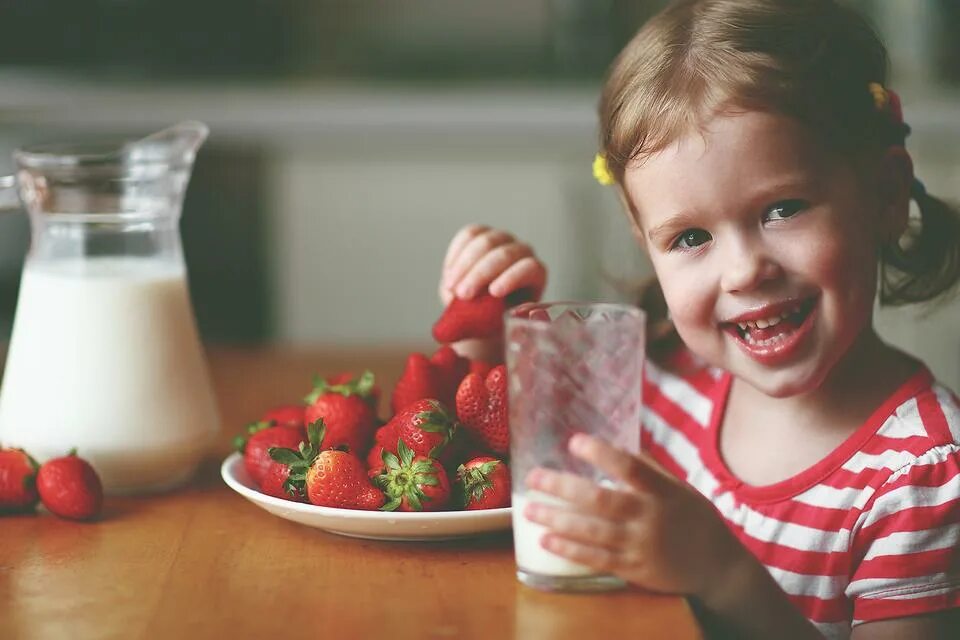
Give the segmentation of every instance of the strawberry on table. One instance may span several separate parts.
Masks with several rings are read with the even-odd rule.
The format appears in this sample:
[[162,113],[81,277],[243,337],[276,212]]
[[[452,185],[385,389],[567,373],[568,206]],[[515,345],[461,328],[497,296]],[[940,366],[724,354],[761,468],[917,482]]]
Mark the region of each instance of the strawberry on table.
[[451,493],[449,482],[446,472],[440,462],[427,456],[417,455],[400,441],[398,455],[388,452],[383,455],[385,465],[382,473],[376,477],[375,481],[385,494],[387,501],[381,508],[385,511],[436,511],[444,509],[449,504]]
[[413,353],[408,356],[405,368],[393,391],[391,399],[391,408],[394,415],[416,401],[426,399],[435,399],[448,406],[452,406],[456,390],[461,380],[468,372],[470,361],[456,353],[450,345],[442,345],[434,354],[428,357],[421,353]]
[[468,373],[476,373],[485,378],[494,365],[488,362],[478,359],[470,360]]
[[285,486],[289,477],[290,469],[288,465],[270,459],[270,464],[265,473],[262,481],[259,485],[261,492],[267,495],[288,500],[299,502],[307,502],[306,497],[294,487],[289,489]]
[[234,438],[234,445],[244,456],[244,464],[247,472],[257,485],[261,485],[272,462],[268,454],[268,448],[273,447],[297,448],[306,437],[302,426],[276,425],[270,422],[259,422],[248,425],[245,429],[245,433]]
[[366,464],[368,476],[373,478],[383,472],[384,468],[383,454],[387,450],[381,445],[375,443],[366,456]]
[[39,499],[36,487],[36,478],[38,466],[35,460],[21,449],[13,448],[0,448],[0,514],[24,512],[34,509]]
[[[421,400],[414,403],[396,415],[385,428],[395,430],[398,440],[418,455],[434,458],[438,457],[453,438],[458,425],[441,402],[434,400]],[[394,453],[399,453],[398,444],[385,444],[384,448]]]
[[500,508],[510,506],[511,498],[511,481],[509,469],[504,461],[488,456],[481,456],[472,459],[459,466],[457,473],[456,491],[458,504],[465,510],[476,510]]
[[89,520],[95,518],[101,512],[103,497],[102,483],[94,468],[85,460],[77,456],[74,450],[64,456],[49,460],[40,466],[36,480],[39,497],[45,507],[52,513],[63,518],[77,520]]
[[376,425],[376,416],[371,400],[375,382],[373,373],[366,371],[360,377],[341,383],[332,385],[324,379],[318,379],[314,390],[306,399],[307,405],[305,419],[309,425],[322,418],[326,427],[326,447],[331,448],[345,446],[356,455],[363,455],[367,450]]
[[433,363],[423,353],[413,353],[408,356],[405,367],[393,390],[391,398],[391,409],[395,415],[414,402],[425,399],[440,399],[444,394],[445,388],[439,372]]
[[317,506],[351,509],[378,510],[384,503],[383,493],[370,482],[364,462],[356,455],[339,449],[320,449],[327,445],[325,424],[321,418],[308,426],[308,443],[301,443],[298,451],[282,448],[272,448],[268,451],[273,459],[289,467],[289,476],[283,484],[284,490],[294,495],[305,495],[310,503]]
[[469,371],[471,362],[468,358],[461,356],[450,346],[445,344],[440,346],[429,359],[440,379],[442,395],[437,397],[445,406],[453,407],[456,391],[460,383]]
[[[360,378],[355,373],[347,371],[325,377],[325,379],[328,385],[333,386],[348,384]],[[381,393],[380,388],[375,384],[373,384],[366,399],[376,415],[378,410]]]
[[305,428],[305,407],[302,405],[288,404],[290,405],[282,405],[272,408],[264,413],[260,420],[262,422],[274,423],[275,425],[290,426]]
[[465,377],[456,394],[456,412],[461,424],[482,446],[499,455],[506,455],[509,451],[509,434],[507,396],[507,380],[505,365],[499,365],[490,370],[485,379],[474,372]]

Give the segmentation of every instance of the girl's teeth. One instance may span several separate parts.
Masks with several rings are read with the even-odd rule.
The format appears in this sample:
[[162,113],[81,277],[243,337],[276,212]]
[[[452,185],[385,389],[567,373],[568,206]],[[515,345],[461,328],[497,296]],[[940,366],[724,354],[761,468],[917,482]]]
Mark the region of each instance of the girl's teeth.
[[776,317],[743,323],[737,323],[741,330],[747,331],[749,329],[763,329],[774,326],[780,323],[786,316],[781,317]]
[[794,308],[783,312],[778,316],[752,321],[736,323],[742,333],[749,337],[750,330],[764,329],[778,325],[783,320],[800,313],[802,305],[798,305]]

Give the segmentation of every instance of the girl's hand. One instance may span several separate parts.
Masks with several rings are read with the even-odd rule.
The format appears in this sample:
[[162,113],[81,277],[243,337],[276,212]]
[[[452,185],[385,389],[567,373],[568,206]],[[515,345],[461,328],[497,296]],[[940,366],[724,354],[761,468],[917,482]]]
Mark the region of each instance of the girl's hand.
[[578,434],[570,440],[570,452],[595,466],[622,485],[623,489],[603,488],[592,481],[575,475],[540,468],[532,471],[527,478],[528,487],[557,497],[569,503],[563,507],[531,502],[525,512],[527,518],[549,528],[540,543],[548,551],[601,572],[615,574],[628,582],[653,591],[697,596],[705,602],[723,598],[720,592],[752,557],[733,535],[709,501],[691,488],[668,475],[644,456],[634,457],[590,436]]
[[493,296],[504,297],[520,289],[529,288],[533,300],[539,300],[546,283],[546,268],[535,255],[531,247],[519,241],[506,232],[479,225],[470,225],[458,231],[449,245],[443,264],[439,294],[445,306],[455,297],[469,299],[486,290]]

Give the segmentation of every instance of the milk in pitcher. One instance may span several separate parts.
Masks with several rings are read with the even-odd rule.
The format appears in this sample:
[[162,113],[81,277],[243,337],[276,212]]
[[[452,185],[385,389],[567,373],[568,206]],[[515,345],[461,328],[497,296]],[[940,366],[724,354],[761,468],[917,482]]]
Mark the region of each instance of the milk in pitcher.
[[119,493],[162,489],[183,482],[192,473],[218,427],[218,418],[191,308],[184,267],[174,261],[131,257],[106,257],[31,263],[25,265],[0,400],[0,439],[7,445],[22,447],[41,460],[61,455],[74,447],[96,467],[108,492]]

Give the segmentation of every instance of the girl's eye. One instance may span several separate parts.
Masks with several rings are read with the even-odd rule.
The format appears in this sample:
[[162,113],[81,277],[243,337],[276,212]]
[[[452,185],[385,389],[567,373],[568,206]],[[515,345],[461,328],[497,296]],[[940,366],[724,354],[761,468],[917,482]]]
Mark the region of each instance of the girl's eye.
[[695,248],[707,242],[712,239],[711,235],[707,231],[700,229],[688,229],[680,234],[674,242],[672,248],[685,249],[690,249]]
[[788,200],[777,203],[768,209],[765,215],[765,220],[781,220],[790,218],[805,208],[808,204],[800,200]]

